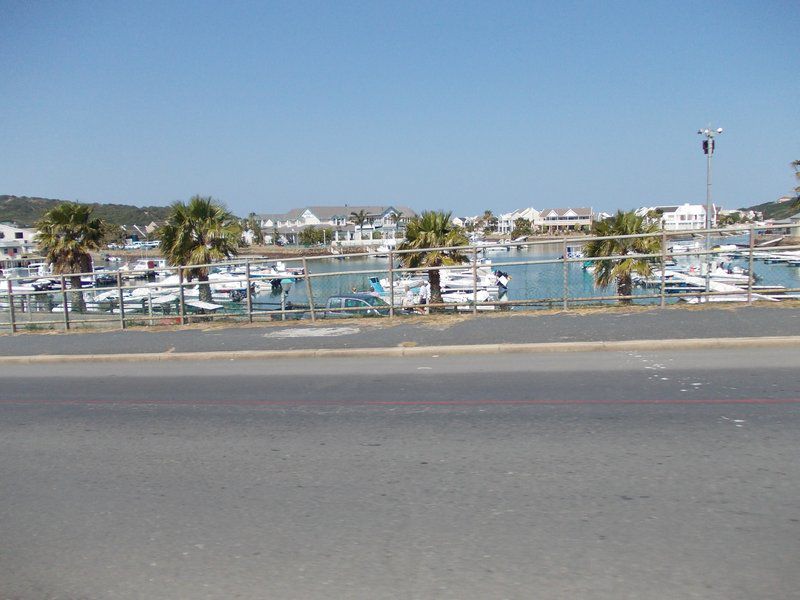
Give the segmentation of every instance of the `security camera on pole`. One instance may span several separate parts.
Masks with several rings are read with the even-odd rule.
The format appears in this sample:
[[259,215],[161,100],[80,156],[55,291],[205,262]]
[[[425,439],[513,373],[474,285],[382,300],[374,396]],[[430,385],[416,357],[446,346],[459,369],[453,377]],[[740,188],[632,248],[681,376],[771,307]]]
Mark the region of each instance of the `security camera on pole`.
[[698,130],[698,134],[702,135],[706,138],[702,143],[703,150],[707,157],[707,182],[706,205],[706,218],[705,222],[706,234],[705,240],[706,262],[706,292],[710,292],[710,281],[712,266],[712,255],[710,254],[711,246],[710,240],[712,223],[712,212],[713,208],[711,198],[711,184],[712,160],[715,144],[715,136],[723,132],[722,128],[713,129],[709,126],[708,128]]

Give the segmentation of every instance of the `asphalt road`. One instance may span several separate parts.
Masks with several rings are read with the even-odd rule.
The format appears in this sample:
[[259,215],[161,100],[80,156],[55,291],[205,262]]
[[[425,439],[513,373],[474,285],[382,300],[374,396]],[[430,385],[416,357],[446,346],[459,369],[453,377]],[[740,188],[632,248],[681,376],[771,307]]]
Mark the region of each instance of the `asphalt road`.
[[668,339],[781,336],[800,336],[800,308],[777,302],[775,306],[676,307],[662,308],[556,313],[525,312],[482,314],[478,317],[437,315],[429,319],[418,317],[387,319],[326,319],[313,324],[309,321],[263,323],[250,326],[210,325],[188,329],[108,331],[103,333],[74,332],[70,333],[0,335],[0,356],[51,354],[94,354],[252,350],[324,349],[393,347],[401,345],[431,346],[443,345]]
[[0,367],[0,598],[36,599],[231,598],[712,598],[796,598],[800,583],[800,350],[642,352],[428,357],[424,358],[92,364]]

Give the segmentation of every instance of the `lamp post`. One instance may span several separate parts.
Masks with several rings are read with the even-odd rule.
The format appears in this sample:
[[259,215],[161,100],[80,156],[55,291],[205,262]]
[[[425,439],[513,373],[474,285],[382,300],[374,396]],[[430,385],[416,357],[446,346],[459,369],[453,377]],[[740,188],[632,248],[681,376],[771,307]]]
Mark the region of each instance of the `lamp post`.
[[702,147],[707,159],[706,214],[705,224],[706,232],[705,242],[706,260],[706,292],[710,292],[711,263],[712,264],[710,251],[711,247],[710,238],[710,230],[712,226],[712,212],[711,187],[712,160],[715,144],[715,137],[723,132],[722,128],[713,129],[709,126],[708,128],[698,130],[698,134],[705,137],[702,143]]

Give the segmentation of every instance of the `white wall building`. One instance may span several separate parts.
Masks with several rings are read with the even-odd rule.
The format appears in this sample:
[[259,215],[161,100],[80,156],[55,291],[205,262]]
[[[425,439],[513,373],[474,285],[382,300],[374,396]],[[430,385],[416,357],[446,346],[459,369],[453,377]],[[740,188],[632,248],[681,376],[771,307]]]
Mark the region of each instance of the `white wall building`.
[[[283,214],[265,214],[257,216],[266,236],[270,236],[274,230],[290,243],[296,242],[300,232],[310,226],[333,229],[333,242],[344,243],[344,245],[358,245],[362,242],[371,242],[375,233],[379,234],[378,245],[383,240],[396,240],[398,233],[416,213],[407,206],[344,206],[310,206],[293,209]],[[367,219],[363,225],[358,226],[353,223],[353,213],[360,213],[362,210],[365,214]]]
[[550,232],[556,231],[577,230],[583,227],[589,228],[592,224],[592,211],[591,207],[579,207],[573,208],[570,207],[566,208],[547,208],[540,211],[539,219],[534,223]]
[[502,214],[498,218],[497,233],[509,235],[514,229],[514,224],[517,219],[522,218],[530,222],[532,229],[540,220],[540,212],[532,207],[529,207]]
[[[706,210],[704,205],[698,204],[687,204],[677,205],[645,207],[637,208],[636,215],[646,217],[654,213],[657,214],[666,231],[678,231],[704,229],[706,228]],[[717,216],[718,208],[714,205],[711,217],[711,227],[716,227],[717,223]]]
[[0,223],[0,257],[13,259],[18,258],[24,255],[34,255],[37,251],[37,247],[35,241],[36,229],[18,227],[10,223]]

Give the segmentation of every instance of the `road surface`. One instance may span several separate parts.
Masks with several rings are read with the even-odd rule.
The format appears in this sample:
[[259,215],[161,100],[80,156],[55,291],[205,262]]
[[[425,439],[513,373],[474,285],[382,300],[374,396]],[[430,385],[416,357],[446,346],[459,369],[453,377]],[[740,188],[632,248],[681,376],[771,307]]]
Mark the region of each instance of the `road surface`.
[[713,598],[795,598],[800,585],[800,351],[767,349],[755,351],[614,352],[366,359],[30,365],[0,368],[0,598],[30,599],[237,598]]

